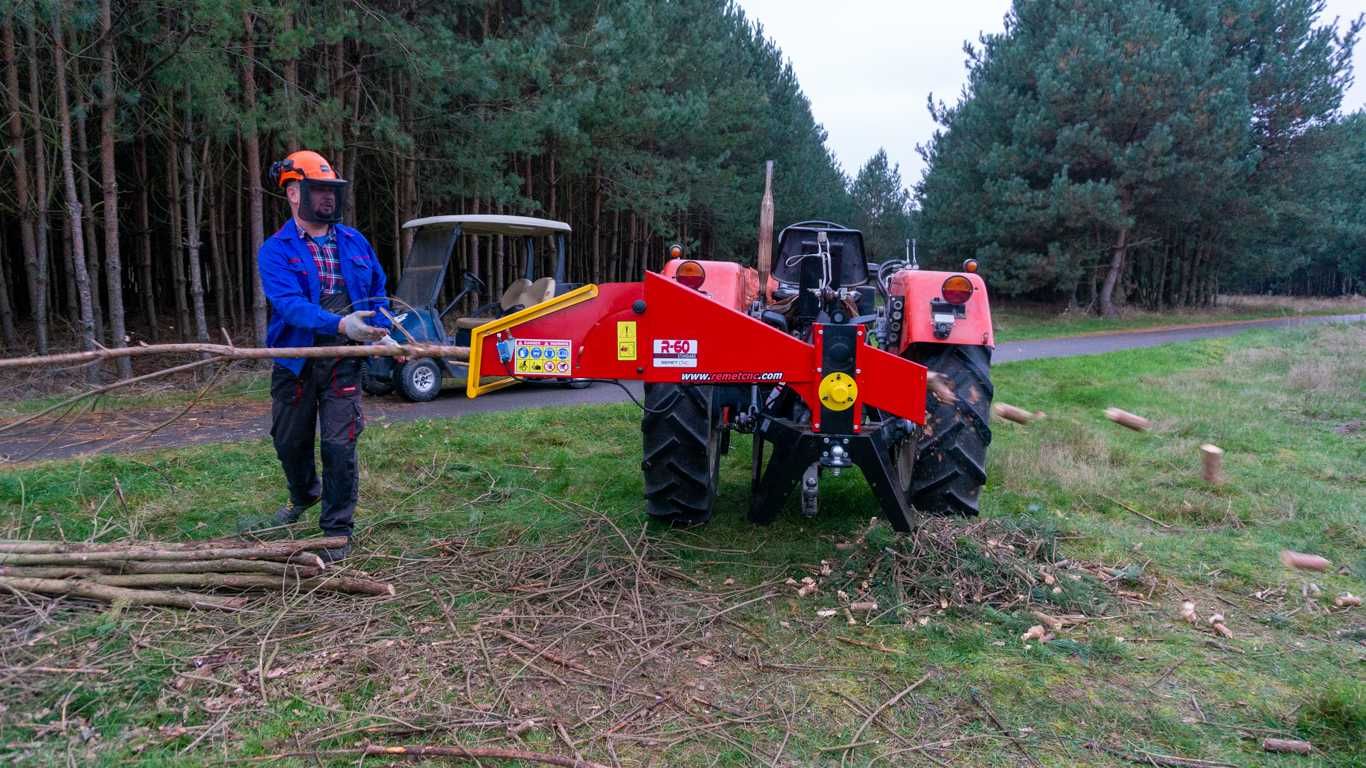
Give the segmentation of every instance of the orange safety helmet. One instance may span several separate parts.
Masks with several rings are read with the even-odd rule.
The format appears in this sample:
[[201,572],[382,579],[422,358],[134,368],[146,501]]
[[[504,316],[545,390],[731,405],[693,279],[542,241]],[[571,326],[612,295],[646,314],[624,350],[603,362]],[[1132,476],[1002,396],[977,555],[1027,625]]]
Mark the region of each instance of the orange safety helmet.
[[279,188],[284,188],[287,184],[298,182],[300,187],[299,217],[306,221],[330,224],[340,222],[344,213],[349,182],[341,178],[323,156],[313,151],[304,150],[291,153],[284,159],[271,164],[270,173]]
[[329,162],[319,153],[307,150],[302,150],[291,153],[283,160],[275,162],[270,169],[278,187],[282,188],[291,181],[316,180],[341,180]]

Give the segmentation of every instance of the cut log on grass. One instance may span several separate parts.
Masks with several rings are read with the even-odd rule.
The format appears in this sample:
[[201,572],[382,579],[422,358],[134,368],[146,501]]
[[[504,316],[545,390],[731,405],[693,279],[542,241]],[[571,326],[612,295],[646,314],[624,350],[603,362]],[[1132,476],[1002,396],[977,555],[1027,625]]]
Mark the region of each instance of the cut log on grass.
[[1267,752],[1300,754],[1307,755],[1313,752],[1312,744],[1307,741],[1275,738],[1264,738],[1262,742],[1262,749]]
[[16,592],[29,592],[57,596],[67,595],[109,602],[121,602],[131,605],[155,605],[185,608],[208,608],[224,610],[238,610],[246,605],[246,598],[151,590],[130,589],[91,582],[83,579],[62,580],[58,579],[28,578],[0,576],[0,590]]
[[0,358],[0,370],[68,365],[128,357],[179,354],[206,354],[232,360],[241,359],[371,357],[441,358],[458,361],[469,361],[469,347],[416,344],[392,345],[387,344],[284,348],[241,347],[206,343],[175,343],[106,349],[38,356],[11,358]]
[[74,578],[88,576],[100,575],[105,572],[98,567],[76,566],[18,566],[0,565],[0,576],[58,579]]
[[250,548],[285,545],[284,549],[290,552],[336,547],[346,537],[328,537],[266,541],[233,537],[207,540],[175,541],[78,542],[42,540],[26,540],[0,539],[0,553],[37,554],[116,550],[142,548],[154,548],[160,550],[193,551],[230,548]]
[[1215,485],[1221,485],[1224,481],[1222,463],[1224,451],[1220,448],[1212,444],[1207,443],[1200,446],[1202,458],[1202,475],[1205,482]]
[[1192,625],[1197,624],[1199,619],[1194,601],[1183,601],[1180,613],[1182,619]]
[[1332,562],[1321,556],[1287,550],[1282,550],[1280,554],[1281,562],[1286,566],[1301,570],[1307,570],[1321,572],[1328,570],[1332,566]]
[[[247,574],[269,574],[302,578],[317,577],[325,571],[320,567],[265,560],[254,560],[235,558],[187,561],[127,561],[119,560],[96,562],[91,572],[83,575],[160,574],[238,573]],[[79,570],[79,568],[69,568],[65,570]]]
[[1233,635],[1232,631],[1226,626],[1224,616],[1219,613],[1215,613],[1208,618],[1208,622],[1213,629],[1225,638],[1232,639]]
[[1110,420],[1132,430],[1139,431],[1149,431],[1152,427],[1152,422],[1148,419],[1118,408],[1110,407],[1105,410],[1105,416]]
[[1062,630],[1064,626],[1063,620],[1040,611],[1035,610],[1030,613],[1040,621],[1049,630],[1056,632]]
[[306,567],[318,570],[324,570],[328,567],[325,561],[318,555],[310,551],[299,551],[279,560],[289,565]]
[[300,551],[343,547],[347,537],[339,536],[307,540],[269,542],[188,549],[156,545],[110,546],[106,549],[86,549],[79,551],[44,553],[0,553],[0,565],[73,565],[115,560],[176,561],[193,561],[229,558],[255,559],[270,558],[289,558]]
[[1361,597],[1353,595],[1350,593],[1342,593],[1335,598],[1334,602],[1334,606],[1339,608],[1354,607],[1360,607],[1362,602]]
[[151,573],[149,574],[105,575],[88,578],[94,583],[120,587],[177,587],[191,589],[226,588],[237,589],[290,589],[297,588],[303,591],[313,590],[385,596],[395,595],[395,589],[391,584],[361,578],[337,576],[299,579],[262,574],[208,573]]
[[306,758],[311,763],[325,758],[338,757],[375,757],[397,759],[428,760],[444,758],[477,763],[481,760],[517,761],[523,763],[536,763],[571,768],[610,768],[603,764],[573,757],[502,748],[450,746],[390,746],[368,745],[363,747],[323,750],[308,752],[290,752],[246,759],[251,762],[279,762],[289,758]]
[[1034,421],[1041,419],[1046,415],[1042,412],[1030,412],[1018,407],[1003,403],[997,403],[992,406],[993,414],[1002,419],[1023,425],[1028,425]]

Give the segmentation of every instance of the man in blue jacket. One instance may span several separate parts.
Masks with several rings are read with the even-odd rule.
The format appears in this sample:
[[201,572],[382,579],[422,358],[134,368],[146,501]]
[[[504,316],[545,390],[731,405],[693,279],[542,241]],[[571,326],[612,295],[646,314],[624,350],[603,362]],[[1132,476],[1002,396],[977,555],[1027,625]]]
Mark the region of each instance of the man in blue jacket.
[[[260,248],[258,258],[261,281],[271,309],[266,341],[269,347],[309,347],[374,342],[386,338],[387,320],[375,312],[388,307],[384,272],[367,238],[341,222],[349,186],[320,154],[302,150],[271,166],[271,175],[288,197],[292,218]],[[275,514],[276,525],[297,523],[303,511],[321,502],[320,527],[327,536],[348,536],[347,545],[320,553],[325,560],[334,561],[348,556],[358,491],[357,440],[364,427],[361,388],[362,358],[276,358],[272,371],[272,438],[288,484],[289,502]],[[318,476],[314,459],[314,433],[321,432],[322,478]]]

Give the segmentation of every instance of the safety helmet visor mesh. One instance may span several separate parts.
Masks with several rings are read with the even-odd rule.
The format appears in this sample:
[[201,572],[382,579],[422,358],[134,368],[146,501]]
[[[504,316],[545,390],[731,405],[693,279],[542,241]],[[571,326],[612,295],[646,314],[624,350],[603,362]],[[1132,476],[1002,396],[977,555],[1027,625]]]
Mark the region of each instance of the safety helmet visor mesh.
[[344,180],[305,179],[299,182],[300,190],[299,215],[303,220],[316,223],[336,223],[342,221],[347,201],[349,182]]

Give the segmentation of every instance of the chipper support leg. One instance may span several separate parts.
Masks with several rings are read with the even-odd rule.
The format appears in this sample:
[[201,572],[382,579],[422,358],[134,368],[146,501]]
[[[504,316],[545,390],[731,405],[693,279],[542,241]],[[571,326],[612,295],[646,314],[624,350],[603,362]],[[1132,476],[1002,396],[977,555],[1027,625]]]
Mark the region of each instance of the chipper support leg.
[[912,531],[917,525],[917,512],[908,502],[902,489],[897,470],[881,430],[877,430],[871,436],[852,439],[848,447],[851,457],[861,470],[881,505],[883,514],[895,530],[902,533]]

